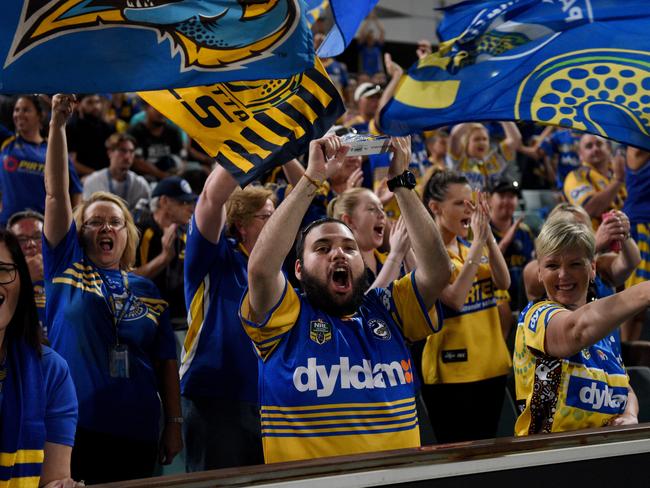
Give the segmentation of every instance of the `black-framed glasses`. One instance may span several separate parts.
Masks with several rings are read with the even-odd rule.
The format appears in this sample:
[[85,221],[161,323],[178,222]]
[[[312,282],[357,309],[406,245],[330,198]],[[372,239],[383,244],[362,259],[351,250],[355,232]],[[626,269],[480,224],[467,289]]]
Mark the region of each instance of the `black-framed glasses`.
[[97,218],[93,217],[84,223],[83,226],[94,230],[97,230],[107,226],[112,229],[116,230],[120,230],[125,227],[126,223],[124,219],[117,217],[112,217],[108,219]]
[[4,284],[3,285],[11,283],[16,280],[17,272],[17,265],[14,263],[0,262],[0,284]]
[[31,242],[38,246],[42,244],[42,234],[35,234],[37,235],[27,236],[16,236],[18,242],[21,247],[21,248],[26,246]]

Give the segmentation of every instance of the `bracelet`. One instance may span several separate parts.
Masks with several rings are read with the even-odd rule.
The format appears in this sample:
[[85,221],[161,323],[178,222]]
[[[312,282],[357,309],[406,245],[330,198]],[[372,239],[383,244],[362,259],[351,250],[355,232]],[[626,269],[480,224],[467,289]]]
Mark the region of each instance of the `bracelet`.
[[475,261],[472,259],[467,259],[466,263],[470,265],[475,265],[479,266],[481,262]]
[[166,422],[169,423],[174,423],[183,424],[184,420],[183,417],[166,417]]
[[303,175],[316,189],[320,189],[323,185],[323,182],[319,182],[316,180],[312,178],[305,172]]

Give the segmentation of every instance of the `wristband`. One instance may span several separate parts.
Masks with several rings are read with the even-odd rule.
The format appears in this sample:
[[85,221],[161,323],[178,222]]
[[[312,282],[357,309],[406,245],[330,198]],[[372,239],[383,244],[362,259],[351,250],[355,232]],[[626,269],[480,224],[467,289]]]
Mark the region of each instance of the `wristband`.
[[183,424],[184,420],[183,417],[166,417],[166,423],[174,423]]
[[323,182],[319,182],[316,180],[312,178],[305,172],[303,175],[316,189],[320,189],[323,185]]
[[475,265],[479,266],[480,264],[481,263],[472,259],[467,259],[466,263],[470,265]]

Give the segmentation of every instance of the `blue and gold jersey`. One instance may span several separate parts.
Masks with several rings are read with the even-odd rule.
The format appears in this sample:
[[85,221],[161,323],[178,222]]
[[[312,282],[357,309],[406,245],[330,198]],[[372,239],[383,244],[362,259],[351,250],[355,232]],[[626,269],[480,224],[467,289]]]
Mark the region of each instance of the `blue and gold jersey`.
[[245,330],[254,343],[260,359],[260,373],[259,384],[264,455],[268,463],[420,446],[418,419],[415,404],[415,374],[406,340],[416,341],[440,329],[436,308],[429,313],[424,309],[413,275],[409,274],[384,289],[373,289],[366,294],[357,313],[343,318],[334,317],[312,307],[309,301],[287,285],[281,299],[261,324],[250,322],[248,296],[244,295],[240,312]]
[[556,131],[544,140],[540,145],[540,149],[549,157],[557,156],[556,184],[558,190],[562,190],[566,176],[572,171],[576,169],[580,166],[580,160],[578,154],[578,146],[582,133],[568,129],[562,129]]
[[213,244],[202,236],[193,217],[187,235],[185,263],[185,298],[188,305],[188,328],[182,352],[180,375],[182,394],[189,397],[196,396],[218,397],[229,400],[258,403],[257,382],[257,358],[250,340],[243,330],[238,317],[239,303],[247,285],[247,265],[248,257],[244,248],[222,233],[217,244]]
[[[605,189],[613,180],[613,174],[609,170],[607,175],[603,175],[590,165],[584,162],[579,168],[569,173],[566,177],[564,183],[564,195],[568,202],[574,205],[584,207],[591,197]],[[609,209],[619,210],[622,209],[627,194],[624,184],[619,190]],[[591,220],[595,230],[600,223],[601,219],[596,218]]]
[[98,270],[85,254],[78,240],[76,226],[73,222],[64,239],[53,249],[44,238],[43,254],[46,290],[46,318],[49,339],[53,348],[68,362],[79,400],[79,426],[90,430],[149,441],[158,439],[160,403],[154,363],[159,360],[176,359],[175,341],[169,319],[166,302],[161,299],[155,285],[148,279],[129,273],[127,287],[135,298],[118,327],[119,343],[129,346],[129,379],[111,377],[109,369],[109,350],[116,345],[116,333],[112,310],[108,300],[108,292],[102,282],[102,274],[109,279],[122,280],[120,272],[115,270]]
[[555,302],[545,300],[531,303],[521,312],[517,330],[513,360],[517,403],[521,412],[515,426],[515,435],[520,436],[539,433],[560,432],[607,425],[612,418],[624,412],[628,396],[629,381],[617,345],[616,334],[612,334],[568,358],[553,358],[545,353],[545,334],[553,316],[568,309]]
[[483,190],[487,186],[507,169],[509,164],[513,162],[516,156],[508,147],[504,142],[497,144],[491,144],[490,151],[483,161],[468,156],[464,153],[458,155],[449,153],[447,155],[447,166],[465,176],[473,190]]
[[[0,212],[0,226],[5,226],[10,216],[16,212],[29,209],[44,213],[45,201],[44,169],[47,146],[47,142],[43,141],[39,144],[30,142],[19,136],[12,136],[0,144],[0,160],[2,164],[0,171],[0,189],[2,193],[2,208]],[[82,186],[71,161],[69,161],[70,195],[82,193]]]
[[[493,282],[487,255],[483,254],[471,288],[461,310],[457,311],[442,304],[444,329],[439,333],[428,337],[422,356],[422,370],[423,380],[426,384],[463,383],[479,381],[508,374],[511,364],[508,350],[502,334],[497,306],[497,290]],[[450,283],[455,281],[463,268],[469,249],[469,243],[458,239],[460,255],[448,250],[453,267]]]

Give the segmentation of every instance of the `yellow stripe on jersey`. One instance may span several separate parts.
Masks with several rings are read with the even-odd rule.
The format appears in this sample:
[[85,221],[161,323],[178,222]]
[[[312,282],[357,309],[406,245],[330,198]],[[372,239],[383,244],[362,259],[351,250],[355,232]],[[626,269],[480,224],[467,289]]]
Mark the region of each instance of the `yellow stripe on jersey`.
[[292,412],[296,412],[318,410],[329,409],[327,410],[343,409],[366,408],[395,407],[399,407],[405,405],[412,404],[413,400],[412,398],[408,398],[391,402],[369,403],[357,403],[335,404],[322,404],[311,406],[264,406],[262,410],[272,410]]
[[440,329],[439,320],[435,306],[430,309],[427,316],[423,313],[421,300],[416,289],[416,285],[413,272],[411,272],[399,279],[394,281],[391,292],[394,303],[401,320],[396,320],[402,329],[404,336],[411,341],[417,341],[425,338],[432,333]]
[[187,321],[189,325],[185,339],[181,356],[181,361],[180,376],[182,377],[189,368],[196,353],[201,333],[210,303],[210,277],[207,273],[196,291],[188,308],[188,312]]
[[144,265],[149,261],[148,257],[150,244],[154,234],[154,229],[149,227],[145,231],[141,239],[140,244],[140,265]]
[[4,141],[0,147],[0,151],[5,149],[9,144],[15,140],[16,140],[16,136],[11,136],[5,140]]
[[0,488],[38,488],[40,483],[40,476],[32,476],[28,477],[14,478],[8,481],[0,481]]
[[44,451],[37,449],[20,449],[15,452],[10,453],[0,452],[0,466],[5,467],[10,467],[16,464],[25,464],[42,463],[44,459]]
[[245,331],[253,342],[261,358],[265,360],[279,342],[282,335],[289,331],[297,321],[301,307],[299,298],[295,291],[285,279],[285,289],[279,302],[269,313],[263,322],[258,325],[250,320],[251,314],[250,310],[249,293],[247,292],[242,302],[240,313]]
[[99,286],[93,286],[79,280],[63,277],[57,277],[52,280],[53,283],[66,284],[82,289],[84,291],[90,292],[103,297],[103,295]]

